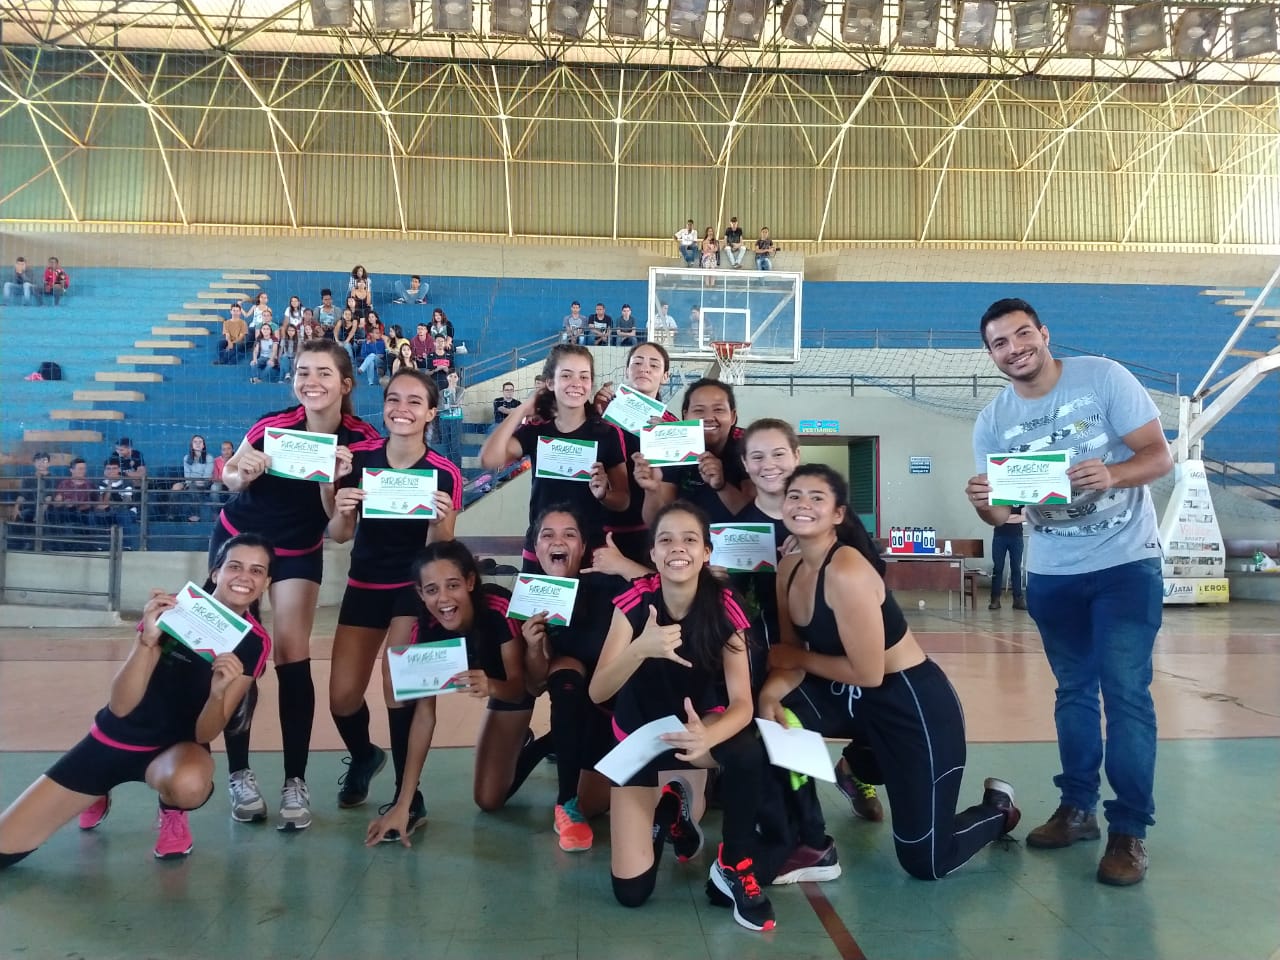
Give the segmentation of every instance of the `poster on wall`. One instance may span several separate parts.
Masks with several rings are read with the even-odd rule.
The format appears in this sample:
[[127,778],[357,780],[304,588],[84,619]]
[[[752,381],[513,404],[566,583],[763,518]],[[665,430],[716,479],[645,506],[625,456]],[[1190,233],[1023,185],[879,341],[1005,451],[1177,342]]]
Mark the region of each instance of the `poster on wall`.
[[1166,603],[1220,603],[1228,601],[1225,547],[1218,523],[1203,461],[1189,460],[1175,465],[1175,485],[1160,526]]

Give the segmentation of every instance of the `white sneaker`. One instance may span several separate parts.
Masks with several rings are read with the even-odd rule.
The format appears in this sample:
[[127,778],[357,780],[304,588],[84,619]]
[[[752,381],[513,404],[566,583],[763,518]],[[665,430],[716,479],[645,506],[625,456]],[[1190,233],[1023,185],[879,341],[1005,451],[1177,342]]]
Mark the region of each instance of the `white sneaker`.
[[255,776],[251,769],[247,768],[231,773],[228,786],[231,802],[231,816],[234,821],[246,823],[263,821],[267,816],[267,808],[263,797],[257,784]]
[[310,807],[309,791],[305,781],[300,778],[288,778],[281,791],[281,802],[279,811],[280,819],[277,829],[283,831],[302,830],[308,828],[312,822]]

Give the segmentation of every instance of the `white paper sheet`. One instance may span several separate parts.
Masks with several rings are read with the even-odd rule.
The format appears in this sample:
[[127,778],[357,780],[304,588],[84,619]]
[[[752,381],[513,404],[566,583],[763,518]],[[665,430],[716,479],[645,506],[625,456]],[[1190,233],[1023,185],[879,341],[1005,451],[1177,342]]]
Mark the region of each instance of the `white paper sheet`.
[[801,728],[785,728],[773,721],[756,717],[756,722],[772,765],[830,782],[835,782],[834,767],[826,743],[818,733]]
[[606,755],[596,766],[596,770],[616,784],[624,784],[653,759],[674,748],[659,738],[665,734],[683,732],[686,727],[675,715],[669,715],[645,724],[629,735]]

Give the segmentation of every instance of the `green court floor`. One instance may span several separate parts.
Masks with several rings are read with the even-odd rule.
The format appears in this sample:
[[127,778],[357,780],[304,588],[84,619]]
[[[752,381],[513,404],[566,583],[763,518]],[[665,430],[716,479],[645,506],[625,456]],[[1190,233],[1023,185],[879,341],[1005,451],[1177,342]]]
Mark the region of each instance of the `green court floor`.
[[[153,860],[154,796],[139,784],[120,789],[108,821],[92,834],[68,826],[28,860],[0,875],[0,958],[162,958],[370,958],[544,958],[548,960],[749,960],[753,958],[957,958],[1268,960],[1280,949],[1280,744],[1274,739],[1161,741],[1157,785],[1158,823],[1149,836],[1151,868],[1146,882],[1126,890],[1102,887],[1092,879],[1102,843],[1053,852],[1028,850],[1018,841],[992,846],[944,882],[926,883],[909,878],[894,860],[890,825],[855,821],[834,787],[821,787],[830,830],[837,840],[845,876],[828,884],[771,889],[778,917],[777,931],[763,936],[738,928],[727,911],[709,906],[703,893],[710,853],[682,866],[667,851],[654,898],[638,911],[617,906],[609,888],[607,818],[596,822],[596,848],[585,854],[563,854],[552,831],[553,769],[543,766],[501,814],[480,814],[471,803],[471,751],[458,749],[433,752],[424,777],[430,825],[415,836],[413,849],[362,847],[363,829],[376,803],[390,798],[390,772],[376,779],[369,808],[339,812],[335,803],[340,754],[313,754],[309,778],[317,822],[301,835],[230,822],[222,782],[210,803],[191,817],[196,850],[183,862]],[[1017,838],[1053,812],[1056,748],[1050,743],[973,746],[962,797],[976,800],[984,775],[998,775],[1014,783],[1024,815]],[[41,752],[0,754],[0,803],[7,803],[54,758]],[[254,760],[264,791],[279,778],[279,755],[264,754]],[[714,812],[707,820],[711,837],[718,831]]]

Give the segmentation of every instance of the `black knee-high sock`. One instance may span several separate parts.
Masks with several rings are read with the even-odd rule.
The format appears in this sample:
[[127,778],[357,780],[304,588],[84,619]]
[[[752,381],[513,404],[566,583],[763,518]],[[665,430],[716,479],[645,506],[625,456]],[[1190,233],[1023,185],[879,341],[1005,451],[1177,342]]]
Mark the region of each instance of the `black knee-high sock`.
[[[395,776],[396,796],[399,796],[402,786],[410,736],[415,711],[413,705],[388,708],[388,718],[390,733],[390,745]],[[412,788],[417,790],[417,784],[412,784]]]
[[224,733],[224,740],[229,773],[233,773],[249,768],[250,733],[252,726],[246,725],[241,731],[234,733]]
[[572,670],[558,670],[548,678],[547,687],[551,700],[551,740],[556,756],[558,779],[557,804],[563,804],[577,795],[579,777],[583,768],[584,736],[586,728],[584,712],[589,707],[584,675]]
[[279,707],[281,727],[285,778],[305,778],[315,707],[315,690],[312,678],[310,658],[301,661],[277,666],[276,671],[279,690]]
[[341,716],[332,712],[333,721],[353,761],[360,760],[368,756],[372,751],[372,746],[369,729],[370,725],[370,713],[366,702],[362,700],[356,712],[346,716]]
[[506,795],[508,799],[515,794],[528,776],[547,756],[552,748],[551,734],[547,734],[525,744],[520,753],[512,783]]
[[743,859],[753,857],[755,832],[759,803],[759,787],[765,761],[763,747],[752,728],[748,728],[711,750],[712,756],[719,765],[722,787],[723,828],[723,857],[726,864],[735,865]]

